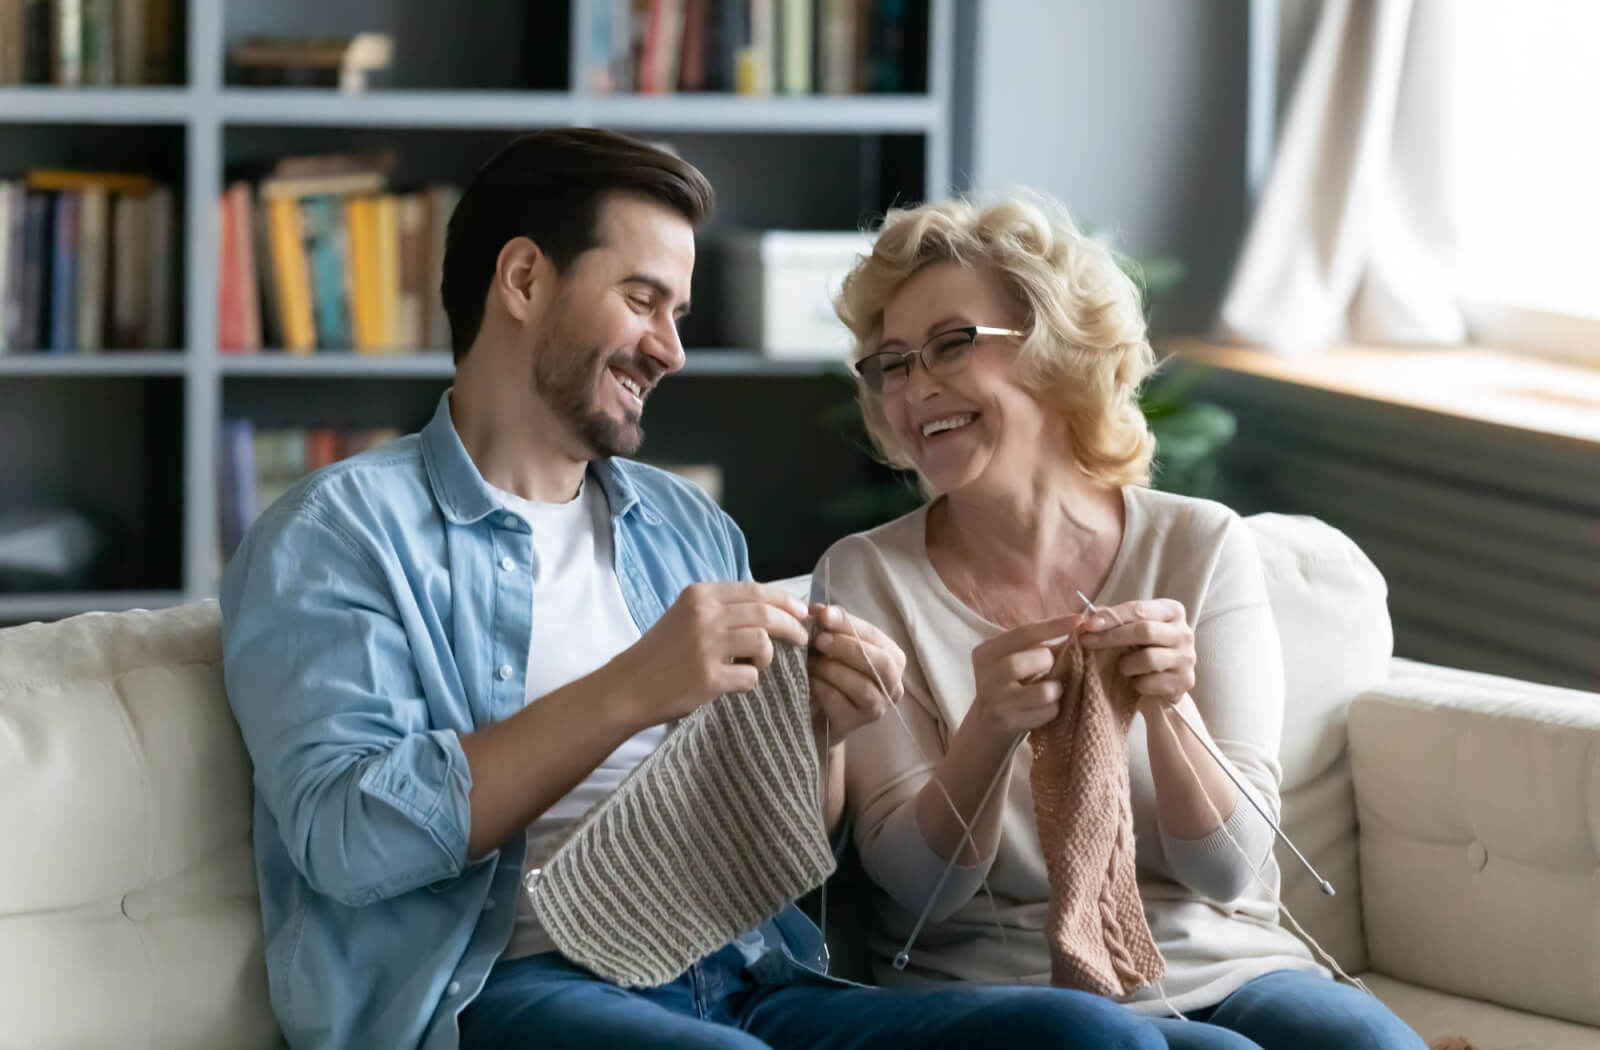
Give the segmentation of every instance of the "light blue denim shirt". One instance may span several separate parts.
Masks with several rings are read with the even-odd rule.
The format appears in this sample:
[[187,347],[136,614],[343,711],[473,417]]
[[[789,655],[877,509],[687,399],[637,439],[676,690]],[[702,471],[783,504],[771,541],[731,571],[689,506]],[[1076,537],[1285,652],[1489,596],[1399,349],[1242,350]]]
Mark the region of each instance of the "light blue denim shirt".
[[[525,841],[520,837],[475,863],[467,859],[470,774],[458,737],[522,710],[531,636],[532,535],[523,519],[502,509],[451,424],[448,392],[424,431],[317,472],[299,483],[262,515],[227,568],[221,590],[226,690],[255,768],[254,840],[272,1004],[293,1050],[369,1047],[445,1049],[458,1046],[457,1015],[480,989],[511,935]],[[746,548],[740,531],[702,491],[678,477],[632,462],[609,458],[590,466],[610,505],[616,573],[638,630],[647,631],[691,582],[749,578]],[[821,935],[791,904],[776,918],[738,940],[759,981],[802,980],[822,966]]]

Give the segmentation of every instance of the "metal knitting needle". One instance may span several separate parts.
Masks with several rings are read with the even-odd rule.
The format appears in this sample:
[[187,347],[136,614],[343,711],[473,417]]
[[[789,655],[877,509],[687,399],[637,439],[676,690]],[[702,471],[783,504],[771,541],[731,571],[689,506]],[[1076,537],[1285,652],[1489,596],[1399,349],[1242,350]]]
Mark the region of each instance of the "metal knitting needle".
[[[1256,799],[1227,761],[1187,718],[1183,713],[1174,707],[1172,711],[1178,720],[1210,756],[1215,763],[1234,784],[1240,793],[1291,851],[1308,872],[1317,882],[1321,891],[1328,896],[1337,895],[1334,886],[1319,873],[1292,840]],[[1074,591],[1090,612],[1099,613],[1098,607],[1078,589]]]

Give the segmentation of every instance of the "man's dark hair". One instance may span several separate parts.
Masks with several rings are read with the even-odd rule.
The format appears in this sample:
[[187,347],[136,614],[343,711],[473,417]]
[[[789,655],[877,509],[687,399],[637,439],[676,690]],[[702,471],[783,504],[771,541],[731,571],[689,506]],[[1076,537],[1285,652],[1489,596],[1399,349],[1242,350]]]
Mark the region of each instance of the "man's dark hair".
[[441,287],[442,303],[449,322],[454,360],[460,362],[477,336],[500,251],[508,241],[523,235],[531,239],[561,273],[580,255],[599,244],[598,218],[603,202],[614,193],[632,193],[659,202],[697,226],[710,216],[714,201],[713,189],[700,171],[674,154],[615,132],[586,128],[544,130],[517,138],[481,167],[464,191],[448,223]]

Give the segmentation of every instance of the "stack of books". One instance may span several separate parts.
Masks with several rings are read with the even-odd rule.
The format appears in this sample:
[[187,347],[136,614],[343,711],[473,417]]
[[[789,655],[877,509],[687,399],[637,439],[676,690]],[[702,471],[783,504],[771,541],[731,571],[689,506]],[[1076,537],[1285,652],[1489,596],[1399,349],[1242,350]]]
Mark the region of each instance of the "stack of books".
[[0,351],[98,352],[103,350],[173,349],[176,343],[172,312],[174,269],[174,199],[171,190],[142,175],[35,169],[23,179],[0,184]]
[[64,86],[103,86],[171,83],[175,76],[173,19],[182,17],[173,0],[0,0],[0,84],[52,84]]
[[755,95],[896,93],[915,89],[907,58],[925,51],[928,12],[926,0],[590,0],[578,37],[584,89],[593,94],[716,91]]
[[247,353],[274,346],[295,354],[332,351],[384,354],[446,349],[449,329],[439,299],[446,226],[460,192],[453,186],[435,185],[410,193],[389,193],[386,173],[393,157],[336,156],[286,159],[259,186],[240,181],[229,185],[220,204],[219,348],[226,353]]

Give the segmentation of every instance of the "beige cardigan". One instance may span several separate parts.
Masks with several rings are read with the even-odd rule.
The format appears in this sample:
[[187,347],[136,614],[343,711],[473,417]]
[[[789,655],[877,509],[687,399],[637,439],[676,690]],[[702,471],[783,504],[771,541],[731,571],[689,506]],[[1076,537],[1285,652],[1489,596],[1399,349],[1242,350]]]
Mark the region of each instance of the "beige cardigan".
[[[1043,932],[1050,891],[1032,809],[1028,747],[1017,750],[997,855],[986,865],[956,867],[940,895],[902,973],[891,966],[946,864],[927,844],[916,823],[914,800],[973,701],[972,648],[1002,630],[970,610],[944,584],[927,559],[925,507],[876,529],[847,537],[828,550],[813,576],[813,599],[832,601],[876,623],[906,651],[905,695],[900,708],[916,742],[893,714],[853,735],[846,746],[848,799],[863,864],[876,885],[874,924],[869,936],[877,980],[888,985],[935,980],[1047,983],[1051,965]],[[1195,629],[1198,663],[1189,716],[1199,713],[1219,748],[1276,816],[1280,771],[1277,754],[1283,707],[1281,652],[1253,540],[1237,514],[1219,504],[1129,486],[1124,489],[1125,533],[1096,605],[1104,607],[1139,598],[1171,598],[1182,602]],[[1253,977],[1278,969],[1321,970],[1299,940],[1279,925],[1271,830],[1241,799],[1226,826],[1260,868],[1270,892],[1252,878],[1248,863],[1220,829],[1201,841],[1176,839],[1160,828],[1142,718],[1136,719],[1130,737],[1130,773],[1140,895],[1168,971],[1160,987],[1180,1011],[1214,1005]],[[1142,1009],[1163,1009],[1155,988],[1132,997]],[[985,879],[995,898],[993,909],[980,888]]]

